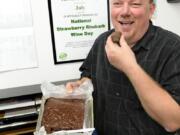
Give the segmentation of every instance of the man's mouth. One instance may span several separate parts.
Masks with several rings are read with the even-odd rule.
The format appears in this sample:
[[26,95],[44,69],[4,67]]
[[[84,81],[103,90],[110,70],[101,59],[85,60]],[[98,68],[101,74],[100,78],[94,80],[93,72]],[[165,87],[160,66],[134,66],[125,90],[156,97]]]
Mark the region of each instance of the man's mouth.
[[119,21],[120,24],[126,26],[131,25],[135,22],[131,21]]

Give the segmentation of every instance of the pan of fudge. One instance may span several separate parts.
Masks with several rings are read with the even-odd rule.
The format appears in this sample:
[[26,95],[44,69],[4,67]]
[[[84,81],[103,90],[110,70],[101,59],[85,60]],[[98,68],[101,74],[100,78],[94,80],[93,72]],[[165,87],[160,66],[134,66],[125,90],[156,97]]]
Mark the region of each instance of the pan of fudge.
[[45,82],[41,86],[42,93],[43,95],[39,114],[37,123],[36,130],[33,135],[91,135],[94,129],[93,118],[93,102],[92,95],[93,87],[91,82],[90,81],[86,81],[86,82],[82,84],[83,85],[76,89],[71,93],[67,92],[67,91],[64,85],[59,86],[53,85],[55,84]]

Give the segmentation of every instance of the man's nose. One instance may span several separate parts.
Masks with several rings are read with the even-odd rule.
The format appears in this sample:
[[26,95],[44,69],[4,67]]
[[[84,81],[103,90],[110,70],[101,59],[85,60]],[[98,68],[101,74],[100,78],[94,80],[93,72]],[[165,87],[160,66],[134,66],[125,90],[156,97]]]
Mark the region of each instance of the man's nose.
[[130,6],[128,4],[124,4],[122,7],[121,14],[123,16],[129,16],[130,14]]

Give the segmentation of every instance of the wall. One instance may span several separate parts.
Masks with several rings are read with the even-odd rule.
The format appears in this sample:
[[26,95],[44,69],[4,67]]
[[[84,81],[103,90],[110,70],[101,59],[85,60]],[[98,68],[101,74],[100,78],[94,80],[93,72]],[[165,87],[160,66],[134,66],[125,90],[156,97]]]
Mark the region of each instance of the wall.
[[160,25],[160,26],[176,33],[180,35],[180,3],[167,3],[167,0],[156,0],[157,5],[155,19],[155,24]]
[[[48,9],[47,0],[31,0],[32,4],[33,19],[35,36],[37,49],[37,52],[39,64],[38,68],[20,70],[8,72],[0,73],[0,90],[1,94],[0,98],[3,97],[19,95],[24,94],[32,93],[40,91],[39,86],[44,80],[55,82],[63,81],[71,79],[78,79],[80,74],[78,70],[81,62],[65,64],[54,65],[54,62],[52,52],[51,36],[50,31],[49,16]],[[155,24],[159,25],[180,35],[180,28],[179,23],[180,25],[180,3],[176,4],[170,4],[165,0],[157,0],[157,9],[155,19]]]

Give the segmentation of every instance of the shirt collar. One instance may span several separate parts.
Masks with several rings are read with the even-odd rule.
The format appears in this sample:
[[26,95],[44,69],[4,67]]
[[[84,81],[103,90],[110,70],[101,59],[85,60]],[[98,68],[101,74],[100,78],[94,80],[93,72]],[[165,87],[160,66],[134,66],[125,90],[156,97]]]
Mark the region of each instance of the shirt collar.
[[155,32],[155,28],[154,28],[152,23],[150,20],[150,24],[149,27],[147,31],[141,39],[134,45],[132,49],[135,51],[137,51],[141,48],[145,48],[143,49],[148,50],[150,49],[152,44],[149,43],[152,39],[154,36]]

